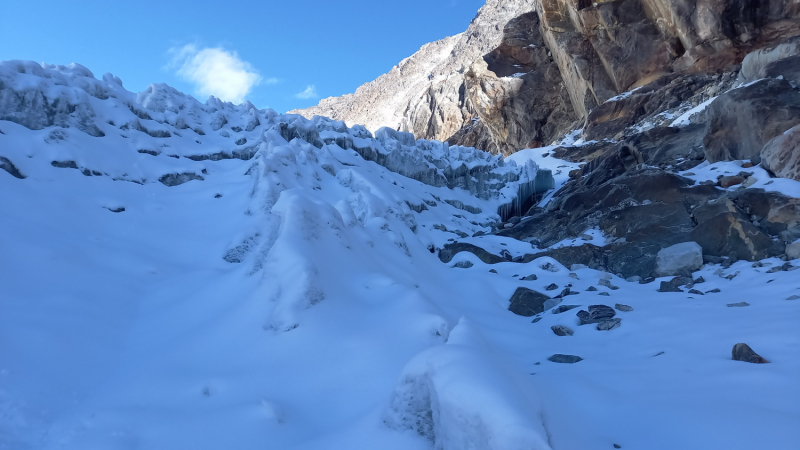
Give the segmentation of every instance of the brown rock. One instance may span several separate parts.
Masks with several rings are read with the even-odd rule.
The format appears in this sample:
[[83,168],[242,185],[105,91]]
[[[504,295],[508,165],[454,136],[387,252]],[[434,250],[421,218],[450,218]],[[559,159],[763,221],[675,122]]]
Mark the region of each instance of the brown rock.
[[717,201],[710,201],[694,209],[693,214],[698,224],[691,232],[691,238],[703,247],[703,255],[723,256],[727,257],[732,254],[736,255],[737,259],[752,261],[779,255],[783,252],[783,246],[751,223],[747,215],[730,200],[726,199],[721,199]]
[[750,216],[757,217],[760,223],[758,227],[771,235],[782,235],[784,241],[791,242],[800,238],[800,198],[794,198],[775,192],[766,192],[761,189],[747,189],[736,194],[734,200],[738,208]]
[[743,343],[737,343],[732,350],[732,359],[737,361],[741,361],[758,364],[768,363],[769,361],[759,355],[750,348],[747,344]]
[[502,43],[498,48],[474,62],[464,76],[466,93],[471,104],[490,133],[495,147],[503,154],[510,154],[520,149],[541,147],[568,130],[569,126],[577,119],[561,79],[558,67],[552,60],[541,36],[539,16],[535,11],[517,17],[506,24]]
[[718,180],[720,187],[725,188],[729,188],[729,187],[741,184],[745,181],[742,177],[734,175],[735,176],[721,176]]

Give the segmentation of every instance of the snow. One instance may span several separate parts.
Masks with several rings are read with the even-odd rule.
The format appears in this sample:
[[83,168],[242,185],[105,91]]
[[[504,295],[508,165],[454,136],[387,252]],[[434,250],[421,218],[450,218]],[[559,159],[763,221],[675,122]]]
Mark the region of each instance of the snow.
[[[778,177],[772,178],[767,171],[759,166],[744,168],[741,165],[747,161],[741,160],[735,161],[722,161],[714,163],[710,163],[706,161],[691,169],[683,172],[679,174],[691,179],[698,183],[705,181],[710,181],[717,182],[718,177],[722,175],[737,175],[741,172],[752,173],[752,175],[757,181],[750,186],[752,188],[761,188],[768,192],[779,192],[791,197],[800,197],[800,182],[791,179]],[[734,190],[740,188],[740,185],[733,185],[726,190]]]
[[610,98],[603,103],[614,102],[630,97],[634,92],[635,92],[645,86],[640,86],[630,90],[622,93],[616,96]]
[[580,246],[586,244],[590,244],[598,247],[602,247],[613,242],[613,239],[603,234],[602,231],[597,228],[591,228],[584,231],[581,235],[591,236],[591,240],[585,240],[581,237],[575,238],[567,238],[552,245],[547,249],[555,249],[563,247],[569,247]]
[[715,96],[690,109],[679,116],[678,118],[671,122],[670,127],[683,127],[688,125],[692,123],[691,120],[694,116],[700,113],[706,109],[717,97]]
[[[246,449],[521,449],[686,448],[787,448],[800,438],[799,336],[800,302],[785,300],[800,291],[796,272],[765,273],[767,268],[784,263],[774,258],[758,269],[743,261],[724,270],[712,265],[701,269],[703,291],[720,288],[720,294],[656,293],[658,283],[632,284],[610,275],[615,291],[596,284],[605,274],[587,268],[571,273],[549,257],[523,263],[484,264],[472,254],[460,253],[454,261],[470,259],[472,268],[452,268],[429,251],[455,239],[520,256],[531,245],[498,236],[458,237],[488,230],[519,181],[498,179],[485,199],[464,189],[415,181],[326,140],[346,137],[379,146],[366,130],[320,119],[311,120],[211,99],[204,104],[160,84],[139,95],[127,92],[110,76],[98,81],[80,67],[24,65],[0,63],[5,89],[37,89],[89,105],[102,138],[78,129],[79,115],[64,115],[65,124],[35,129],[0,119],[0,155],[12,161],[26,178],[19,180],[0,170],[0,202],[3,206],[0,301],[0,448],[75,449],[227,448]],[[542,314],[538,324],[507,311],[511,295],[520,285],[543,292],[551,282],[581,292],[564,299],[564,304],[629,304],[619,329],[600,333],[592,325],[578,326],[574,311]],[[531,167],[552,170],[558,187],[576,165],[547,156],[548,148],[525,150],[502,160],[465,149],[414,141],[419,153],[520,177]],[[730,360],[730,348],[744,341],[772,363],[757,366]],[[157,182],[164,174],[192,173],[203,177],[173,187]],[[156,137],[135,128],[120,129],[136,117],[133,108],[152,118],[137,118],[146,130],[167,130],[171,137]],[[555,353],[580,355],[578,364],[555,364],[546,359]],[[71,161],[100,175],[52,166],[51,161]],[[575,329],[574,337],[557,337],[549,328],[559,323]],[[252,148],[252,158],[234,156],[235,138]],[[87,85],[115,95],[104,98],[80,94]],[[751,307],[729,309],[725,304],[747,300]],[[482,209],[476,214],[452,205],[460,203]],[[593,285],[610,297],[585,290]],[[156,157],[136,150],[158,150]],[[519,280],[534,273],[537,281]]]

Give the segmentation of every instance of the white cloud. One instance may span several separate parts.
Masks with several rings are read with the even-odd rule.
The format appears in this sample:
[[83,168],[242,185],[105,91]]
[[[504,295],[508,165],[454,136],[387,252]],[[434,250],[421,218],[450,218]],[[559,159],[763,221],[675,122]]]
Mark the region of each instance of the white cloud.
[[313,99],[318,97],[316,90],[314,85],[310,85],[306,87],[306,89],[299,93],[295,94],[295,97],[302,99]]
[[212,95],[225,101],[241,103],[254,87],[261,83],[272,84],[278,81],[274,78],[263,79],[249,63],[240,59],[236,52],[227,51],[222,48],[205,48],[199,49],[194,45],[190,44],[180,48],[172,48],[169,52],[172,56],[170,67],[176,70],[178,76],[195,84],[198,93],[205,96]]

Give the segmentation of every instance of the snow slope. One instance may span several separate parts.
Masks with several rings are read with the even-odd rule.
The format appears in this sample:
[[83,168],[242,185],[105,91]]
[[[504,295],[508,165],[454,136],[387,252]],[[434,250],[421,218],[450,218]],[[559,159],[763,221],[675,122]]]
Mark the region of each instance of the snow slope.
[[[113,75],[97,80],[81,66],[43,66],[17,61],[0,63],[0,152],[25,178],[0,170],[0,243],[0,448],[15,449],[526,449],[685,448],[789,448],[799,439],[800,301],[785,300],[800,293],[797,272],[766,273],[767,268],[740,262],[721,272],[714,266],[703,268],[704,290],[721,289],[718,294],[655,293],[656,283],[642,285],[611,277],[618,290],[597,286],[607,297],[586,290],[605,275],[586,268],[573,274],[550,258],[488,266],[467,252],[445,265],[432,251],[453,239],[491,229],[498,211],[531,176],[535,163],[506,163],[471,149],[450,148],[384,130],[376,140],[366,130],[319,118],[313,120],[209,100],[205,105],[162,84],[138,94],[127,92]],[[626,303],[634,307],[616,330],[601,332],[589,325],[578,327],[574,311],[542,314],[537,324],[507,311],[511,295],[519,285],[542,291],[551,283],[582,292],[563,301],[578,305]],[[446,166],[496,174],[487,188],[449,186]],[[772,363],[753,365],[729,360],[735,342],[746,342]],[[397,173],[420,164],[437,173],[428,184]],[[548,362],[552,353],[578,354],[585,360],[573,365]],[[558,338],[549,328],[557,323],[575,328],[575,336]],[[470,239],[491,241],[493,251],[510,243],[489,235]],[[365,159],[351,144],[372,149],[378,163]],[[745,300],[750,307],[728,308],[726,304]],[[537,281],[519,280],[534,273]]]

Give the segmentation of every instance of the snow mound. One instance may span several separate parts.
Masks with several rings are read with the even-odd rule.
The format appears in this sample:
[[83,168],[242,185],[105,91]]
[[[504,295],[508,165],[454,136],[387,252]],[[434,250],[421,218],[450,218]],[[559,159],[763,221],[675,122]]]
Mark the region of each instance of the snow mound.
[[544,439],[546,433],[541,423],[540,412],[533,406],[536,402],[519,395],[513,379],[503,372],[467,321],[463,319],[451,332],[448,343],[425,351],[413,359],[406,367],[399,383],[395,389],[385,422],[390,427],[401,430],[410,430],[426,438],[438,449],[505,450],[543,450],[551,448]]

